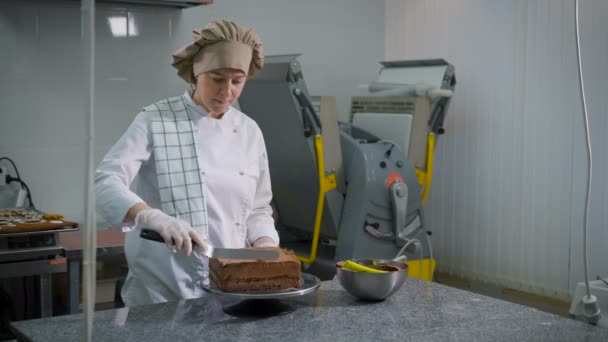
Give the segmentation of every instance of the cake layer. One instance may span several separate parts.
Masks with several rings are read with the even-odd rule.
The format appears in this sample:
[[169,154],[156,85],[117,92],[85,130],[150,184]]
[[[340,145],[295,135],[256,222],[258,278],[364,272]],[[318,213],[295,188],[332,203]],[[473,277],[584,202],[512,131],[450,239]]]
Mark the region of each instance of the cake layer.
[[294,288],[299,288],[301,284],[301,278],[289,277],[263,278],[249,279],[237,279],[221,281],[213,271],[210,276],[211,284],[213,288],[226,292],[272,292]]
[[210,271],[214,271],[219,276],[223,279],[227,279],[238,278],[242,279],[257,278],[270,278],[282,276],[291,276],[300,278],[300,264],[293,262],[269,263],[265,261],[245,261],[241,264],[237,264],[221,265],[214,262],[212,258],[210,261]]

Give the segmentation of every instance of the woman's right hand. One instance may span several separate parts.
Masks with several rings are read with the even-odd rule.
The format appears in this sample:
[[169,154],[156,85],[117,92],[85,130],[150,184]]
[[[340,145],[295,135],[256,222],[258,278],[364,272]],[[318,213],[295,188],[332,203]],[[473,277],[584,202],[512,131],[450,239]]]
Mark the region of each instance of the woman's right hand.
[[135,227],[140,229],[145,228],[151,229],[157,231],[163,238],[169,248],[183,251],[186,256],[191,254],[193,247],[192,240],[200,248],[207,250],[208,246],[204,239],[191,227],[189,223],[183,220],[172,217],[157,209],[148,208],[139,211],[135,217]]

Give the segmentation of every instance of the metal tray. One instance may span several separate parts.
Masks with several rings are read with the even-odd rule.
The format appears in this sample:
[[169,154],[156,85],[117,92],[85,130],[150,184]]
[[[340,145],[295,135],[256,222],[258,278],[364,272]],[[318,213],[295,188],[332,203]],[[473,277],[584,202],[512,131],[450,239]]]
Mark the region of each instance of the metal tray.
[[80,229],[77,225],[75,226],[69,226],[61,228],[50,229],[34,231],[19,232],[5,233],[0,233],[0,238],[12,237],[17,236],[28,236],[35,235],[50,234],[67,232],[80,230]]
[[249,293],[225,292],[211,288],[210,285],[204,285],[203,289],[208,292],[217,295],[228,298],[241,300],[260,299],[280,299],[305,295],[315,291],[320,287],[320,280],[316,276],[306,273],[301,273],[302,286],[297,289],[289,289],[281,291],[269,293]]

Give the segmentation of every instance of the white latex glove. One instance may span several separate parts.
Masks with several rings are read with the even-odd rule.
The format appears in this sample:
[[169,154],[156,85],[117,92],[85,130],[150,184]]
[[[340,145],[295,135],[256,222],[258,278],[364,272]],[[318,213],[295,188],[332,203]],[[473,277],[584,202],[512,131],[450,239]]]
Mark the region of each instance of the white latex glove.
[[194,241],[199,249],[203,252],[208,250],[208,245],[202,237],[185,221],[172,217],[157,209],[145,209],[136,214],[135,221],[135,228],[140,229],[145,228],[157,231],[163,238],[169,248],[175,250],[183,250],[185,255],[189,255],[192,251],[192,241]]

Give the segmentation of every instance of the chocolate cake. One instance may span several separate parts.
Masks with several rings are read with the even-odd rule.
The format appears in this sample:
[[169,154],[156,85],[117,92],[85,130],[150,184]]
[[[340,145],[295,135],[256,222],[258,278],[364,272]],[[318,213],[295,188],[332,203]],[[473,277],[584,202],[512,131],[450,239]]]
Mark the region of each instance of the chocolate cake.
[[271,292],[300,287],[300,262],[292,251],[287,250],[276,247],[266,247],[262,248],[251,248],[251,249],[274,250],[279,251],[279,258],[275,260],[232,260],[211,258],[209,263],[211,287],[225,292],[252,292],[256,293]]

